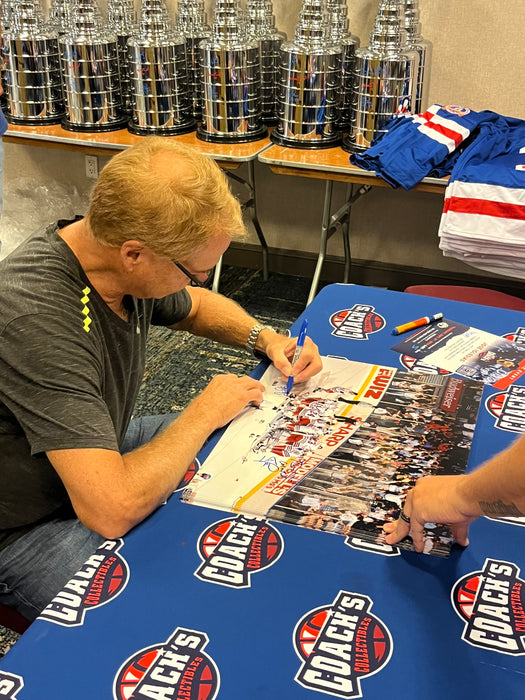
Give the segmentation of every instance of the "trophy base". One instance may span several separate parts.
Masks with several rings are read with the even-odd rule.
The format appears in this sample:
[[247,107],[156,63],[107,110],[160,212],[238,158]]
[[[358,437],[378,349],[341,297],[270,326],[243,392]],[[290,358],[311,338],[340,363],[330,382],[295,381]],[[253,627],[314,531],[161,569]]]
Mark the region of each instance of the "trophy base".
[[100,124],[82,125],[70,122],[67,118],[61,119],[61,125],[63,129],[74,132],[89,132],[98,133],[115,131],[117,130],[121,130],[127,126],[127,118],[120,119],[110,124]]
[[64,116],[63,114],[59,116],[54,117],[40,118],[28,118],[14,117],[6,111],[3,112],[8,123],[16,125],[25,126],[36,126],[53,125],[60,124]]
[[127,124],[127,128],[130,133],[141,136],[155,135],[160,136],[167,136],[178,135],[188,133],[195,131],[196,125],[195,120],[191,119],[177,126],[163,127],[139,127],[133,120],[129,120]]
[[366,151],[371,146],[359,145],[347,136],[342,139],[341,147],[345,152],[352,153],[360,153]]
[[213,143],[228,143],[226,144],[243,143],[257,141],[267,136],[268,131],[266,126],[263,126],[256,130],[248,134],[247,133],[235,134],[215,134],[205,131],[202,126],[197,126],[197,138],[203,141]]
[[315,150],[332,148],[341,144],[341,136],[339,133],[326,139],[312,140],[302,140],[286,137],[278,133],[278,129],[274,129],[271,134],[270,137],[273,142],[279,145],[292,148],[299,149]]

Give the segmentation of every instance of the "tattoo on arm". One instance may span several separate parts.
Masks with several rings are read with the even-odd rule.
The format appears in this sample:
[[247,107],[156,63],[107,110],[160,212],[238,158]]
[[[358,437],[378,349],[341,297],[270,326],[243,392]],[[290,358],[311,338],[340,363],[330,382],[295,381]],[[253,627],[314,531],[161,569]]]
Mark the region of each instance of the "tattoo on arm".
[[499,500],[492,502],[480,501],[479,504],[484,514],[485,515],[493,517],[519,517],[524,515],[514,503],[506,504]]

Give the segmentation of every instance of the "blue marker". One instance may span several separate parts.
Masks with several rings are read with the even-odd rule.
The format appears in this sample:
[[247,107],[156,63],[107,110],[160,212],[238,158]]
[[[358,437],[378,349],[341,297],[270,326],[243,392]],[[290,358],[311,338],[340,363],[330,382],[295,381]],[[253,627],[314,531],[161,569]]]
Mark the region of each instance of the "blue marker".
[[[300,330],[296,347],[292,360],[292,366],[296,363],[302,351],[305,342],[308,323],[307,319],[305,319],[302,324]],[[290,375],[287,381],[286,394],[289,394],[293,386],[294,382],[294,377]]]

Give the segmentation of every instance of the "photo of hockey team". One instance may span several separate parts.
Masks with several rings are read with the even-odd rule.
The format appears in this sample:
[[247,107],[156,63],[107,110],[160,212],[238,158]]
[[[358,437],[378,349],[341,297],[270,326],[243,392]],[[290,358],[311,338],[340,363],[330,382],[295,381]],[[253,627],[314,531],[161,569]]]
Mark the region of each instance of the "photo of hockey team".
[[[482,391],[482,383],[450,376],[417,374],[398,370],[378,405],[352,435],[275,504],[268,514],[268,518],[350,537],[354,536],[381,545],[384,540],[383,524],[397,518],[406,494],[420,476],[435,474],[460,474],[465,472]],[[448,556],[453,541],[449,528],[439,524],[426,524],[425,552],[443,556]],[[408,549],[413,548],[409,537],[398,546]],[[300,431],[301,425],[293,430]]]

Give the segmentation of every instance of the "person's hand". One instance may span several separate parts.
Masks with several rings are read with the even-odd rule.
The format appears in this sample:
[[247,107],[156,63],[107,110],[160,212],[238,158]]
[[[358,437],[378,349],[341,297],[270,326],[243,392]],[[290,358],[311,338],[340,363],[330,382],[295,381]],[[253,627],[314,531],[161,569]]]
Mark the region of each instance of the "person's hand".
[[[437,476],[423,477],[417,481],[415,487],[408,492],[399,519],[383,526],[384,531],[388,533],[384,541],[390,545],[394,545],[408,535],[412,538],[415,551],[423,552],[424,540],[424,524],[429,523],[440,523],[449,525],[456,542],[463,546],[468,546],[468,525],[481,514],[465,495],[468,491],[467,484],[468,476],[460,476]],[[408,521],[404,520],[403,515]]]
[[275,367],[281,372],[281,377],[285,382],[291,374],[294,376],[294,381],[298,383],[305,381],[319,372],[322,368],[322,362],[317,345],[307,336],[302,350],[299,357],[293,366],[292,361],[297,343],[297,338],[290,338],[278,334],[274,334],[265,347],[265,351]]
[[259,406],[263,399],[264,385],[260,382],[248,376],[238,376],[231,374],[223,374],[214,377],[200,395],[193,400],[191,404],[193,410],[198,410],[202,416],[202,421],[210,424],[210,432],[224,426],[248,405]]

